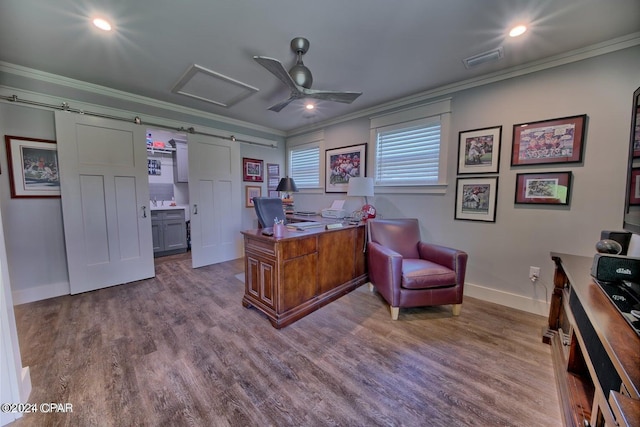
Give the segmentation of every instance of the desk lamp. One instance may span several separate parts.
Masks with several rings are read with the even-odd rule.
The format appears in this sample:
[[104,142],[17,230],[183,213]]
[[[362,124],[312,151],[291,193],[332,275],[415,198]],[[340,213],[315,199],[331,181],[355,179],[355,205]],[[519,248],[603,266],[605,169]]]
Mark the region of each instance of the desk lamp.
[[299,191],[298,190],[293,178],[287,177],[281,179],[275,191],[286,193],[282,199],[285,210],[285,213],[293,213],[294,209],[293,200],[290,193]]
[[376,214],[376,209],[368,203],[367,196],[374,196],[374,185],[373,178],[367,177],[352,177],[349,179],[347,196],[357,196],[365,198],[365,203],[360,212],[361,219],[364,220],[371,218],[375,218]]

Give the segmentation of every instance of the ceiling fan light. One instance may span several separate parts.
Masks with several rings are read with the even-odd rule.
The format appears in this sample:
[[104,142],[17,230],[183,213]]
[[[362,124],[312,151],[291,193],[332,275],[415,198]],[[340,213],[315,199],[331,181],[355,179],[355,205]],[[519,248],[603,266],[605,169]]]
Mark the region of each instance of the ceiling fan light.
[[102,18],[94,18],[92,22],[94,26],[104,31],[111,31],[112,27],[111,25],[106,19]]
[[517,25],[510,30],[509,35],[511,37],[517,37],[523,34],[527,31],[527,27],[524,25]]

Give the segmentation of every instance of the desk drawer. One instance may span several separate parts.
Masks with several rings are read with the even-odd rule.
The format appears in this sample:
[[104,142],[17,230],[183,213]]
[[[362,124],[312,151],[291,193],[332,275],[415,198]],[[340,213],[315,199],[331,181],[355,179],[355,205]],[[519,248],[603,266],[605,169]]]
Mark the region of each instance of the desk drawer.
[[317,236],[314,235],[307,238],[296,239],[279,242],[281,249],[282,259],[285,260],[296,258],[317,252],[318,244]]

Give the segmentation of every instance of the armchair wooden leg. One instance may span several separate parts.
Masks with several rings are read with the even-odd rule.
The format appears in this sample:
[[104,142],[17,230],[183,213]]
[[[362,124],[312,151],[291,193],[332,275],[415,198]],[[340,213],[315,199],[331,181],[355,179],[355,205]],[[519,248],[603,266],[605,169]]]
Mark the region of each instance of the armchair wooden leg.
[[370,292],[373,292],[375,290],[374,285],[370,282],[368,282],[368,288]]
[[399,314],[399,307],[390,307],[391,316],[392,320],[398,320]]
[[452,312],[454,316],[459,316],[461,312],[462,304],[454,304],[452,307]]

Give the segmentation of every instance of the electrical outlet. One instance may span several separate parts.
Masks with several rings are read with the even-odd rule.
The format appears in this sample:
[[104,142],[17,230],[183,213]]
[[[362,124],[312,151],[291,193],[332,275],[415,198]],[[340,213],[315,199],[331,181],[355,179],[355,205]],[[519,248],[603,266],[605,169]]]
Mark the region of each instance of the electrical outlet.
[[530,266],[529,277],[534,283],[540,276],[540,267]]

